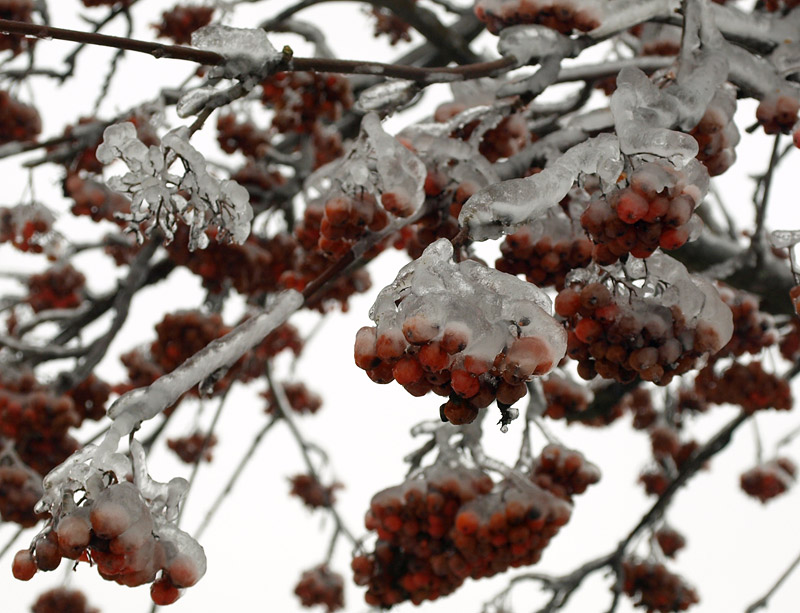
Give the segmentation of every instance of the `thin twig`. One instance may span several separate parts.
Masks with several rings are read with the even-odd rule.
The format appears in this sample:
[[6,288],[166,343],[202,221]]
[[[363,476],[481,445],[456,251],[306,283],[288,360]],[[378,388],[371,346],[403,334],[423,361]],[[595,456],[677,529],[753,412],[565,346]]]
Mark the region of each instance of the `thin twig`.
[[792,562],[782,574],[771,588],[759,599],[751,604],[745,611],[745,613],[754,613],[758,610],[767,606],[769,600],[781,586],[794,570],[800,563],[800,553]]

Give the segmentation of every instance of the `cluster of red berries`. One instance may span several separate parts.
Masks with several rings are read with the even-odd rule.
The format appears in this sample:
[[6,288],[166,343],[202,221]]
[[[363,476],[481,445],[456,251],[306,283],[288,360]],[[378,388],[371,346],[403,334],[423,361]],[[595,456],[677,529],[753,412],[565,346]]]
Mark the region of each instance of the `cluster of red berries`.
[[[49,571],[57,569],[63,558],[80,561],[90,561],[96,566],[101,577],[131,587],[151,583],[151,597],[157,605],[171,604],[180,596],[179,588],[191,587],[205,574],[205,559],[199,545],[187,546],[186,539],[175,538],[157,528],[147,504],[136,487],[127,481],[106,487],[92,500],[57,518],[53,528],[37,536],[31,549],[22,550],[17,553],[12,564],[12,572],[17,579],[28,581],[38,570]],[[162,576],[153,584],[159,571]]]
[[777,410],[790,410],[793,403],[790,386],[786,380],[772,373],[765,371],[760,361],[753,361],[746,365],[735,361],[718,375],[715,371],[712,363],[699,372],[695,380],[695,391],[708,402],[716,404],[738,404],[747,413],[773,408]]
[[699,597],[695,590],[690,586],[679,576],[672,573],[662,564],[629,559],[624,561],[622,565],[623,579],[623,591],[634,600],[634,605],[646,609],[648,613],[658,612],[663,613],[682,611],[687,610],[690,606],[699,602]]
[[689,133],[697,141],[699,149],[697,159],[703,163],[712,177],[720,175],[733,165],[736,159],[735,148],[739,141],[739,132],[733,118],[736,108],[736,95],[733,89],[725,87],[717,90],[699,123]]
[[245,165],[234,173],[231,178],[247,189],[250,195],[250,202],[256,214],[276,206],[286,207],[286,196],[280,193],[278,189],[286,183],[286,179],[279,171],[271,169],[264,161],[255,161],[248,159]]
[[313,154],[314,158],[313,169],[315,170],[328,163],[340,157],[344,154],[344,150],[341,133],[333,126],[324,126],[320,124],[316,124],[313,128],[311,143],[313,148]]
[[67,174],[63,184],[64,195],[74,201],[71,211],[73,215],[79,216],[83,215],[88,216],[95,222],[103,220],[119,223],[118,214],[130,214],[130,201],[120,194],[109,189],[103,184],[97,181],[82,178],[76,171]]
[[500,247],[502,256],[494,263],[497,270],[517,275],[523,273],[528,281],[540,287],[555,287],[558,291],[564,288],[566,275],[574,269],[587,267],[592,261],[593,245],[589,238],[573,235],[558,237],[550,232],[551,228],[542,226],[542,232],[535,231],[528,225],[507,236]]
[[208,6],[188,6],[176,5],[172,10],[162,12],[162,23],[152,24],[158,33],[158,37],[169,38],[179,45],[190,43],[192,33],[210,23],[215,9]]
[[171,438],[167,440],[167,444],[170,449],[175,452],[182,461],[188,464],[196,464],[203,460],[210,462],[213,458],[213,448],[217,442],[217,437],[213,434],[208,435],[198,431],[191,434],[191,435],[178,438]]
[[46,208],[40,205],[21,205],[12,208],[0,207],[0,243],[9,243],[22,252],[43,253],[50,242],[52,234],[53,216]]
[[665,386],[677,375],[683,374],[693,368],[698,359],[717,351],[725,341],[715,322],[701,319],[695,322],[687,321],[678,304],[671,307],[663,306],[657,297],[641,297],[635,292],[626,295],[616,294],[599,282],[573,284],[558,293],[555,303],[555,312],[565,319],[568,333],[567,355],[578,361],[578,371],[581,377],[592,380],[596,375],[626,383],[639,378]]
[[[322,407],[322,398],[317,394],[311,391],[301,382],[281,383],[284,392],[289,403],[289,408],[293,411],[299,414],[314,414]],[[274,394],[271,389],[261,394],[267,401],[266,413],[271,415],[277,413],[277,405]]]
[[371,9],[370,14],[375,18],[374,31],[374,35],[376,38],[383,35],[389,38],[389,43],[393,46],[397,44],[400,40],[407,42],[411,41],[410,28],[409,24],[398,17],[389,9],[384,7],[375,7]]
[[539,24],[555,30],[563,34],[570,34],[574,29],[585,33],[600,26],[599,16],[590,8],[575,7],[576,3],[569,0],[479,0],[475,7],[475,13],[478,18],[485,23],[488,30],[494,34],[498,34],[504,28],[515,25]]
[[583,493],[588,486],[598,482],[600,478],[600,472],[597,466],[587,461],[579,451],[569,449],[557,444],[548,444],[534,461],[531,473],[531,480],[537,485],[565,501],[572,502],[572,496]]
[[654,535],[659,546],[663,554],[669,558],[674,558],[677,552],[685,547],[686,543],[685,537],[678,531],[666,525],[655,531]]
[[790,297],[795,313],[800,317],[800,285],[794,285],[790,290]]
[[100,613],[98,609],[93,608],[89,606],[86,596],[80,591],[59,587],[47,591],[41,594],[34,603],[31,608],[32,613]]
[[296,496],[301,499],[306,506],[311,509],[330,507],[335,503],[335,491],[344,487],[341,483],[335,482],[329,486],[325,486],[316,479],[313,475],[305,474],[299,474],[294,476],[290,479],[291,487],[290,494]]
[[800,356],[800,318],[794,316],[782,331],[779,346],[781,355],[786,359],[793,362]]
[[206,315],[196,310],[179,312],[165,315],[164,319],[154,327],[158,338],[150,345],[150,353],[158,366],[165,372],[169,373],[211,342],[230,332],[231,328],[224,325],[221,316],[216,313]]
[[56,396],[44,386],[39,384],[32,375],[23,375],[15,379],[3,379],[0,383],[0,435],[15,440],[21,440],[33,434],[46,437],[61,437],[71,428],[79,426],[82,420],[80,413],[76,410],[74,402],[67,396]]
[[612,264],[624,255],[629,254],[639,258],[647,258],[659,247],[670,250],[679,248],[690,239],[693,213],[702,200],[708,185],[708,173],[700,163],[693,160],[681,171],[666,162],[644,162],[632,171],[628,187],[621,187],[607,196],[592,201],[580,217],[580,222],[595,243],[594,260],[602,265]]
[[633,416],[632,425],[635,430],[644,430],[654,425],[658,417],[658,413],[655,408],[653,401],[651,390],[645,386],[640,386],[625,395],[622,399],[620,403],[622,409],[631,412]]
[[743,473],[740,478],[741,488],[750,496],[758,499],[763,503],[784,493],[793,485],[798,467],[789,459],[782,456],[760,464]]
[[52,309],[73,309],[79,306],[83,301],[83,291],[85,287],[86,279],[84,275],[69,264],[62,264],[51,267],[43,273],[31,275],[28,280],[28,293],[26,301],[36,313]]
[[230,112],[219,116],[217,123],[217,139],[222,150],[230,154],[240,151],[246,156],[256,158],[261,156],[265,147],[269,144],[269,135],[265,132],[258,129],[253,123],[248,121],[242,122],[237,121],[236,116]]
[[[526,120],[522,113],[512,113],[501,120],[495,127],[485,131],[478,145],[478,150],[489,162],[494,163],[503,158],[508,158],[522,150],[531,140],[532,136],[528,129]],[[439,105],[434,113],[434,120],[440,123],[445,123],[472,106],[463,102],[455,101]],[[480,120],[475,120],[462,125],[457,125],[449,137],[468,141],[476,128],[481,124]]]
[[278,290],[280,276],[286,271],[291,269],[296,243],[290,235],[279,233],[269,239],[262,238],[252,233],[243,244],[223,243],[213,240],[217,234],[213,231],[208,232],[211,240],[205,249],[192,252],[188,251],[189,231],[181,228],[167,248],[171,260],[176,264],[187,268],[202,279],[203,286],[212,293],[222,293],[229,285],[245,296],[254,296]]
[[328,569],[327,565],[323,564],[304,572],[294,591],[300,600],[303,607],[312,607],[316,605],[324,605],[329,613],[344,607],[344,581],[342,576]]
[[546,406],[544,415],[553,419],[569,419],[574,416],[579,419],[580,414],[588,408],[591,397],[585,386],[581,386],[559,374],[554,372],[542,379],[542,385]]
[[18,464],[0,465],[0,518],[6,522],[14,522],[23,527],[33,527],[41,518],[33,511],[34,507],[43,494],[41,482],[41,476]]
[[658,460],[656,464],[642,471],[638,480],[644,487],[646,494],[654,496],[661,496],[666,491],[673,479],[674,470],[680,470],[699,448],[699,444],[695,441],[680,442],[676,435],[671,435],[669,427],[651,429],[651,444],[654,454]]
[[716,357],[731,356],[738,357],[746,353],[757,355],[764,349],[775,344],[778,339],[778,333],[773,316],[769,313],[760,310],[757,297],[746,292],[723,286],[719,288],[720,297],[730,307],[733,317],[734,331],[730,341],[719,352]]
[[767,134],[790,133],[798,120],[798,112],[800,109],[800,102],[794,95],[780,94],[771,94],[764,97],[757,108],[756,113],[756,117],[759,123]]
[[[369,231],[377,232],[384,229],[389,222],[389,214],[404,218],[413,212],[413,204],[407,196],[399,195],[394,192],[385,192],[381,199],[382,206],[378,205],[376,198],[369,191],[360,191],[354,194],[338,193],[327,198],[322,208],[322,216],[319,222],[319,236],[316,247],[328,257],[335,258],[344,255]],[[310,232],[315,224],[308,218],[319,214],[315,206],[306,209],[303,231]]]
[[[0,90],[0,145],[12,142],[32,142],[41,131],[42,126],[38,111],[32,106],[24,104],[13,97],[6,90]],[[5,35],[0,40],[5,40],[13,37]]]
[[81,420],[86,419],[97,421],[106,415],[106,404],[112,390],[110,385],[92,373],[88,377],[68,391],[67,394],[73,401],[76,411],[79,413]]
[[341,118],[342,112],[350,109],[354,103],[349,81],[345,77],[336,74],[294,71],[296,72],[279,72],[267,78],[262,84],[262,102],[275,109],[275,115],[272,122],[274,127],[281,132],[311,133],[319,120],[335,121]]
[[[32,15],[34,7],[34,0],[0,0],[0,19],[19,21],[27,23],[33,23]],[[19,34],[4,34],[0,39],[0,51],[11,50],[15,56],[23,51],[33,47],[37,41],[37,38],[24,36]]]
[[652,56],[675,56],[679,53],[682,33],[680,28],[666,24],[649,23],[640,24],[630,29],[630,33],[641,40],[641,55]]
[[800,0],[764,0],[763,4],[763,8],[769,12],[788,11],[800,5]]

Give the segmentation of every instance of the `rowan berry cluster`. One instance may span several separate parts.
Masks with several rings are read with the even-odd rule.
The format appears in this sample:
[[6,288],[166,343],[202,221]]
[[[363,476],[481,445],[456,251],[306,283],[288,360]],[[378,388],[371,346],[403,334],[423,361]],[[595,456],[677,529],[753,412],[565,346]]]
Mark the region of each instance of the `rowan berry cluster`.
[[641,472],[638,480],[644,487],[646,494],[654,496],[660,496],[664,494],[677,472],[691,459],[699,447],[698,443],[692,440],[681,443],[676,431],[664,425],[660,425],[650,430],[652,448],[656,463]]
[[106,415],[106,405],[112,389],[110,385],[92,373],[88,377],[68,391],[67,394],[72,400],[81,420],[86,419],[97,421]]
[[[413,203],[407,197],[391,192],[383,193],[380,207],[375,197],[368,191],[359,191],[353,194],[342,193],[332,194],[327,197],[322,208],[322,216],[319,222],[319,236],[316,247],[328,257],[335,258],[343,255],[369,231],[376,232],[384,229],[389,222],[389,214],[405,218],[414,211]],[[310,231],[311,227],[309,216],[317,216],[319,212],[307,209],[306,213],[304,231]]]
[[188,436],[177,438],[171,438],[167,440],[167,444],[170,449],[175,452],[182,461],[188,464],[196,464],[203,460],[210,462],[213,458],[213,449],[217,442],[217,437],[213,434],[210,435],[197,431]]
[[743,473],[740,478],[741,488],[750,496],[759,500],[764,503],[786,492],[793,484],[795,480],[797,469],[796,465],[789,458],[779,457],[760,464]]
[[102,183],[81,177],[77,172],[67,173],[63,186],[65,196],[75,201],[71,209],[72,214],[77,216],[86,215],[96,222],[103,220],[119,223],[118,214],[130,214],[130,201],[125,197],[109,189]]
[[311,509],[331,507],[335,502],[335,491],[344,487],[341,483],[335,482],[329,486],[325,486],[316,479],[313,475],[305,474],[299,474],[294,476],[290,479],[291,487],[290,494],[296,496],[301,499],[306,506]]
[[734,331],[731,339],[717,355],[717,359],[728,355],[738,357],[746,353],[757,355],[765,348],[772,346],[778,341],[778,334],[772,314],[760,310],[758,300],[754,295],[727,287],[721,286],[719,290],[720,297],[730,307],[733,317]]
[[42,497],[41,476],[35,473],[30,469],[19,464],[0,464],[0,518],[6,522],[14,522],[23,527],[32,527],[42,518],[33,511],[36,502]]
[[795,361],[800,355],[800,318],[794,317],[788,323],[782,334],[779,345],[780,352],[783,357],[790,361]]
[[[452,262],[453,246],[443,238],[426,249],[422,256],[402,269],[396,281],[380,293],[370,313],[378,327],[364,327],[357,333],[354,352],[356,364],[375,382],[388,383],[395,380],[414,396],[422,396],[432,391],[449,399],[440,409],[442,419],[457,424],[471,423],[481,410],[496,400],[502,405],[510,406],[528,393],[525,382],[534,376],[544,375],[554,368],[564,353],[564,331],[548,314],[549,300],[538,288],[516,278],[486,267],[474,261]],[[465,302],[460,295],[467,292],[470,298]]]
[[[12,142],[25,142],[34,141],[41,130],[41,121],[38,111],[32,106],[24,104],[13,97],[6,90],[0,90],[0,145]],[[2,41],[12,37],[4,36]]]
[[747,413],[773,408],[777,410],[789,410],[793,403],[790,386],[786,380],[772,373],[765,371],[760,361],[752,361],[746,365],[739,362],[734,362],[717,375],[713,363],[700,371],[695,380],[695,390],[708,402],[716,404],[738,404]]
[[668,526],[663,526],[655,531],[654,535],[659,546],[663,554],[669,558],[674,558],[677,552],[685,547],[686,543],[685,537],[678,531]]
[[557,444],[548,444],[534,461],[531,473],[531,479],[535,484],[559,498],[568,502],[572,502],[572,496],[583,493],[588,486],[598,482],[600,478],[600,472],[597,466],[587,461],[579,451],[569,449]]
[[595,243],[594,260],[601,265],[611,265],[626,253],[638,258],[647,258],[659,247],[670,250],[679,248],[692,238],[693,229],[699,230],[698,221],[694,216],[694,210],[701,202],[708,188],[709,177],[708,172],[700,162],[693,160],[679,171],[666,161],[638,163],[630,175],[628,186],[623,186],[604,197],[600,197],[592,201],[580,217],[580,222]]
[[300,600],[303,607],[312,607],[316,605],[324,605],[329,613],[344,607],[344,581],[342,576],[328,569],[327,565],[323,564],[304,572],[294,591]]
[[634,429],[641,430],[646,429],[655,424],[658,417],[658,413],[655,408],[653,401],[651,390],[644,386],[640,386],[635,389],[624,396],[620,404],[624,407],[625,410],[629,410],[633,415],[632,425]]
[[554,286],[557,290],[563,290],[567,274],[577,268],[586,268],[592,261],[593,243],[581,233],[577,233],[573,223],[560,208],[553,207],[546,217],[507,236],[500,247],[502,256],[496,261],[495,266],[498,270],[512,274],[524,274],[528,281],[540,287]]
[[31,608],[32,613],[100,613],[98,609],[90,607],[86,597],[81,591],[59,587],[47,591],[41,594],[34,603]]
[[[596,375],[626,383],[639,378],[666,386],[674,377],[685,373],[694,367],[697,361],[717,352],[728,342],[732,333],[732,321],[730,312],[711,286],[699,278],[690,278],[683,267],[665,256],[648,259],[649,279],[643,287],[612,281],[606,281],[588,279],[571,283],[558,294],[555,303],[556,313],[565,319],[568,332],[568,355],[578,361],[578,372],[584,379],[593,379]],[[653,273],[656,261],[661,261],[671,269],[672,281]],[[703,307],[690,303],[690,293],[702,301]]]
[[54,218],[51,212],[45,206],[34,203],[30,205],[18,205],[12,208],[0,207],[0,243],[9,243],[22,252],[43,253],[51,247],[53,235],[52,230]]
[[48,571],[57,569],[63,558],[80,561],[89,561],[96,566],[101,578],[131,587],[154,582],[159,572],[161,576],[151,589],[151,597],[156,604],[164,605],[173,603],[179,595],[179,589],[193,586],[205,573],[205,557],[201,547],[186,534],[156,522],[145,500],[135,485],[125,481],[105,487],[93,500],[85,498],[80,506],[59,514],[51,528],[37,536],[31,548],[17,552],[12,567],[12,572],[17,579],[30,580],[37,570]]
[[686,584],[681,577],[670,572],[664,565],[631,559],[623,561],[622,567],[624,579],[623,591],[634,600],[634,605],[646,609],[648,613],[658,612],[663,613],[682,611],[687,610],[690,606],[699,602],[699,597],[694,588]]
[[85,288],[86,279],[84,275],[67,263],[54,266],[42,273],[31,275],[28,280],[28,293],[26,301],[36,313],[46,310],[55,309],[72,309],[78,307],[83,301],[83,292]]
[[544,415],[553,419],[568,419],[573,416],[579,418],[580,414],[587,409],[591,398],[587,388],[578,384],[555,372],[542,379],[542,386],[546,404]]
[[[478,150],[489,162],[494,163],[501,159],[510,157],[524,148],[533,139],[528,127],[523,113],[511,113],[500,120],[495,127],[482,131],[478,145]],[[474,93],[463,101],[458,99],[452,102],[441,104],[434,113],[434,120],[441,123],[450,122],[453,129],[449,137],[466,141],[474,139],[473,133],[481,125],[481,120],[477,119],[464,123],[459,123],[456,116],[474,106],[486,101],[489,96],[487,91],[486,98]]]
[[787,134],[791,132],[798,119],[798,112],[800,109],[800,102],[795,96],[786,94],[769,94],[762,99],[756,111],[756,118],[767,134],[778,134],[782,133]]
[[738,129],[733,119],[736,108],[736,95],[734,89],[730,87],[724,87],[717,90],[699,123],[689,133],[697,141],[699,149],[696,157],[707,169],[711,177],[720,175],[733,165],[736,159],[735,148],[740,139]]
[[262,84],[262,103],[274,109],[275,113],[272,122],[273,126],[281,132],[312,133],[316,124],[321,120],[336,121],[342,116],[342,112],[351,109],[353,101],[349,80],[338,74],[293,71],[295,72],[279,72],[267,78]]
[[162,12],[162,22],[152,25],[157,31],[159,37],[172,39],[177,44],[190,44],[192,32],[211,23],[215,8],[207,6],[176,5],[172,10]]
[[[301,382],[290,382],[281,384],[285,395],[289,403],[289,408],[293,411],[299,414],[314,414],[322,407],[322,398],[317,394],[311,391]],[[274,394],[271,389],[261,394],[267,401],[266,413],[271,415],[277,413],[277,405]]]
[[366,529],[377,532],[378,539],[373,552],[356,556],[352,562],[355,584],[368,587],[364,600],[372,606],[388,607],[410,599],[415,604],[449,594],[461,585],[470,572],[463,555],[456,549],[451,536],[455,528],[457,514],[466,503],[481,495],[486,495],[492,490],[493,481],[480,471],[459,466],[452,468],[442,465],[435,465],[425,470],[423,475],[382,491],[373,496],[365,521]]
[[161,322],[156,325],[157,339],[150,345],[150,353],[157,365],[165,372],[170,372],[211,342],[228,333],[231,329],[223,324],[221,316],[216,313],[206,315],[196,310],[167,314]]
[[563,34],[569,34],[574,30],[587,32],[600,26],[600,16],[595,3],[582,0],[479,0],[475,7],[475,15],[485,23],[488,30],[494,34],[498,34],[503,29],[510,26],[522,24],[539,24],[555,30]]
[[[19,21],[27,23],[32,23],[34,4],[33,0],[0,0],[0,19]],[[13,34],[4,34],[0,40],[0,51],[11,50],[15,56],[24,51],[33,47],[38,39],[33,37],[27,37],[23,35]],[[0,101],[2,98],[2,94],[0,94]]]
[[222,150],[230,154],[239,151],[246,156],[256,158],[261,156],[265,147],[269,144],[269,134],[260,130],[250,121],[239,122],[234,114],[230,113],[219,114],[217,122],[217,139]]

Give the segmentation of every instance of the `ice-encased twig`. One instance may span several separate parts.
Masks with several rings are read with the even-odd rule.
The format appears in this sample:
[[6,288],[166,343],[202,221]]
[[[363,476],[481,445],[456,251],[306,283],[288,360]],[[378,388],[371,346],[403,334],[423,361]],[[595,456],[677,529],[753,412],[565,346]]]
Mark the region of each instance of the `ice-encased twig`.
[[513,179],[488,186],[474,195],[464,204],[459,219],[460,226],[467,228],[472,239],[479,241],[498,238],[543,215],[549,208],[558,204],[568,192],[581,173],[599,175],[601,179],[609,183],[615,183],[624,167],[617,138],[609,134],[602,134],[572,147],[540,173],[521,179]]

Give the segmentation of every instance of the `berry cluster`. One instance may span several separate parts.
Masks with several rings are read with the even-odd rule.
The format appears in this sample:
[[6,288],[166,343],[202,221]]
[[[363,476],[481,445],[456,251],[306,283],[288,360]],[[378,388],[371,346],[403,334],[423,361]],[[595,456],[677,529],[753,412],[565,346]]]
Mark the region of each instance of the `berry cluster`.
[[80,590],[72,590],[62,587],[58,587],[47,591],[41,594],[34,603],[31,608],[32,613],[99,613],[99,610],[89,606],[86,596]]
[[344,487],[341,483],[335,482],[329,486],[325,486],[321,483],[312,475],[302,474],[298,474],[290,479],[291,487],[290,494],[296,496],[301,499],[306,506],[312,509],[324,507],[331,507],[335,502],[335,491]]
[[800,1],[796,0],[764,0],[763,5],[764,9],[770,12],[775,12],[779,11],[784,12],[788,11],[800,5]]
[[629,410],[633,415],[632,426],[638,430],[644,430],[654,425],[658,417],[658,414],[654,406],[651,390],[644,386],[640,386],[623,397],[620,403],[625,410]]
[[248,159],[245,165],[231,175],[231,179],[235,181],[247,189],[250,194],[250,202],[255,214],[267,210],[275,206],[286,207],[285,195],[280,193],[279,188],[286,183],[286,179],[279,171],[274,170],[262,161],[254,161]]
[[43,437],[61,437],[72,427],[78,427],[81,422],[81,416],[71,398],[67,396],[55,396],[44,386],[39,384],[32,375],[23,375],[15,379],[5,378],[0,381],[0,435],[17,441],[31,436],[31,432]]
[[[316,247],[329,258],[335,258],[344,255],[369,231],[377,232],[385,228],[389,221],[389,214],[399,217],[405,217],[414,212],[413,202],[405,195],[387,191],[382,195],[380,207],[374,195],[367,191],[360,191],[351,195],[344,193],[331,194],[325,201],[322,210],[322,215],[319,221],[319,236]],[[302,231],[311,233],[316,226],[316,220],[319,216],[319,210],[312,205],[307,208]],[[377,251],[373,250],[371,256],[377,255]]]
[[[0,19],[19,21],[27,23],[33,23],[32,15],[34,7],[34,0],[0,0]],[[4,34],[0,39],[0,51],[11,50],[15,56],[23,51],[33,47],[37,41],[37,38],[16,34]],[[0,101],[2,98],[0,94]]]
[[778,334],[773,316],[766,312],[760,311],[757,297],[749,293],[722,286],[719,290],[720,297],[730,307],[733,317],[734,330],[732,338],[717,355],[717,357],[730,356],[738,357],[746,353],[757,355],[764,349],[775,344],[778,339]]
[[554,286],[558,290],[564,289],[566,275],[574,269],[587,267],[592,261],[593,245],[589,239],[576,233],[571,220],[558,207],[553,207],[546,217],[507,236],[500,247],[502,256],[494,263],[498,270],[512,274],[524,274],[528,281],[540,287]]
[[336,74],[294,71],[296,72],[279,72],[272,75],[262,83],[262,102],[274,108],[273,126],[281,132],[312,133],[316,124],[321,120],[336,121],[342,116],[342,112],[350,109],[354,104],[349,81],[344,77]]
[[52,234],[52,227],[54,220],[52,213],[42,205],[36,203],[29,205],[18,205],[12,208],[0,207],[0,243],[10,242],[16,249],[24,252],[43,253],[51,244]]
[[436,465],[426,470],[423,476],[379,492],[373,497],[364,522],[368,530],[376,531],[379,539],[373,552],[355,557],[352,563],[356,585],[369,586],[365,598],[367,603],[373,606],[388,607],[410,599],[415,605],[453,592],[470,573],[460,552],[455,551],[450,535],[454,528],[457,514],[463,505],[479,496],[488,494],[493,486],[491,479],[481,472],[459,466],[452,469],[442,465]]
[[158,37],[169,38],[179,45],[190,43],[192,33],[202,27],[206,26],[211,22],[214,11],[214,7],[204,6],[186,6],[178,5],[169,11],[163,11],[161,23],[153,24],[158,33]]
[[[568,355],[578,361],[578,372],[584,379],[593,379],[596,375],[626,383],[639,378],[666,386],[673,378],[692,369],[697,361],[717,352],[726,344],[732,333],[730,309],[716,296],[712,287],[698,278],[690,279],[684,268],[673,261],[676,277],[663,292],[656,284],[653,292],[633,285],[629,286],[614,282],[612,291],[601,281],[572,283],[558,294],[555,303],[556,314],[566,319],[568,332]],[[690,302],[690,294],[703,301],[701,307]],[[655,285],[660,279],[656,274],[648,280]],[[676,276],[684,277],[680,282]]]
[[85,379],[66,393],[71,398],[77,411],[81,417],[81,420],[86,419],[97,421],[104,417],[106,413],[105,406],[111,392],[111,386],[92,373]]
[[734,362],[719,374],[715,372],[713,363],[706,367],[699,372],[695,380],[695,391],[708,402],[716,404],[738,404],[747,413],[773,408],[777,410],[790,410],[793,403],[790,386],[786,380],[772,373],[765,371],[760,361],[753,361],[746,365],[739,362]]
[[622,570],[624,579],[623,584],[623,591],[634,600],[634,605],[645,609],[650,613],[657,612],[664,613],[682,611],[687,610],[690,606],[699,602],[699,598],[695,590],[686,584],[681,577],[668,571],[664,565],[630,559],[623,561]]
[[515,25],[536,24],[545,26],[564,34],[570,34],[574,29],[585,33],[600,26],[598,10],[595,3],[578,0],[479,0],[475,7],[475,15],[485,23],[488,30],[494,34],[498,34],[504,28]]
[[598,482],[600,478],[600,472],[597,466],[587,461],[579,451],[571,450],[557,444],[548,444],[534,461],[531,473],[531,480],[537,485],[565,501],[572,502],[572,496],[583,493],[588,486]]
[[800,317],[800,285],[794,285],[790,290],[790,297],[795,313]]
[[689,133],[697,141],[699,148],[697,159],[704,164],[708,171],[710,176],[717,176],[725,172],[736,161],[735,147],[739,141],[739,133],[733,118],[736,108],[736,95],[733,88],[724,87],[718,89],[700,121]]
[[357,332],[354,351],[356,364],[375,382],[388,383],[395,380],[414,396],[422,396],[431,391],[450,399],[441,407],[441,419],[457,424],[471,423],[480,411],[496,399],[501,405],[510,406],[527,394],[526,382],[534,376],[547,374],[561,359],[565,346],[565,332],[548,313],[550,300],[535,286],[470,260],[452,262],[453,248],[450,242],[442,239],[428,247],[420,258],[403,268],[396,281],[380,293],[369,314],[378,327],[365,327]]
[[170,372],[214,340],[228,333],[231,329],[223,324],[221,316],[216,313],[206,315],[196,310],[167,314],[161,322],[156,325],[157,339],[150,345],[150,353],[158,366],[165,372]]
[[269,145],[269,135],[265,132],[260,130],[251,122],[238,122],[235,115],[231,113],[219,115],[217,123],[217,139],[222,150],[230,154],[240,151],[246,156],[256,158],[262,156],[265,146]]
[[60,264],[52,267],[40,274],[32,274],[28,280],[28,293],[26,301],[36,313],[52,309],[74,309],[82,303],[86,279],[84,275],[69,264]]
[[800,318],[794,317],[788,323],[786,327],[782,332],[779,347],[782,356],[786,359],[793,362],[800,357]]
[[698,443],[692,440],[681,443],[676,432],[667,426],[660,425],[650,429],[651,443],[653,454],[657,461],[653,466],[647,468],[641,472],[638,480],[644,487],[647,495],[662,496],[672,481],[675,471],[679,471],[693,456],[699,447]]
[[[494,128],[486,130],[482,135],[477,149],[489,162],[494,163],[503,158],[508,158],[522,150],[529,142],[531,138],[524,115],[520,113],[514,113],[504,117]],[[467,102],[457,101],[441,104],[434,113],[434,120],[440,123],[446,123],[472,106],[470,103],[477,103],[482,100],[473,98]],[[453,128],[450,137],[466,141],[470,140],[475,130],[481,123],[480,118],[464,124],[454,121],[450,123]]]
[[[210,240],[208,247],[192,252],[188,251],[189,231],[182,227],[167,248],[171,260],[178,265],[184,266],[202,278],[203,286],[212,293],[222,293],[229,285],[243,295],[252,296],[277,291],[280,276],[292,267],[294,253],[296,244],[292,237],[284,233],[279,233],[269,239],[261,238],[252,232],[243,244],[226,243]],[[214,239],[217,234],[213,231],[208,232],[210,239]]]
[[217,438],[214,434],[208,435],[198,431],[188,436],[177,438],[172,438],[167,440],[168,447],[177,454],[182,461],[188,464],[196,464],[203,460],[209,462],[213,460],[213,455],[212,451],[217,442]]
[[757,108],[756,113],[756,118],[767,134],[790,133],[798,120],[798,112],[800,109],[800,102],[794,95],[780,94],[772,94],[764,97]]
[[391,45],[394,46],[401,40],[407,42],[411,41],[410,28],[409,24],[398,17],[389,9],[384,7],[375,7],[371,9],[370,14],[375,18],[374,35],[376,38],[382,35],[387,36]]
[[[289,407],[293,411],[299,414],[312,414],[317,412],[322,406],[322,400],[319,395],[311,391],[301,382],[281,384],[284,392],[289,403]],[[267,406],[265,410],[267,414],[275,414],[277,411],[277,406],[272,390],[268,390],[261,395],[267,400]]]
[[57,569],[63,558],[80,561],[89,560],[96,566],[102,578],[131,587],[154,582],[159,571],[162,575],[151,588],[151,596],[156,605],[172,604],[179,595],[178,589],[193,586],[205,573],[206,562],[202,548],[186,534],[156,523],[146,502],[136,486],[126,481],[105,487],[93,500],[84,499],[85,504],[58,516],[52,528],[37,536],[31,549],[19,551],[14,558],[12,569],[15,578],[28,581],[38,570],[48,571]]
[[16,523],[23,527],[33,527],[41,518],[33,511],[35,505],[42,495],[41,477],[29,469],[19,464],[0,465],[0,517],[3,521]]
[[294,591],[300,600],[303,607],[312,607],[316,605],[324,605],[329,613],[344,607],[344,582],[342,576],[328,569],[327,565],[323,564],[304,572]]
[[63,186],[65,196],[75,201],[71,209],[72,214],[77,216],[86,215],[96,222],[103,220],[119,223],[117,215],[130,214],[130,202],[127,198],[116,192],[109,189],[103,184],[97,181],[82,178],[76,171],[67,174]]
[[594,260],[603,266],[611,264],[627,253],[639,258],[647,258],[659,247],[669,250],[679,248],[687,242],[698,223],[693,211],[701,202],[708,188],[709,178],[708,172],[700,162],[693,160],[679,171],[666,161],[640,163],[632,172],[627,186],[619,188],[606,197],[601,197],[592,201],[580,217],[580,222],[595,243]]
[[[42,126],[38,111],[32,106],[27,105],[12,97],[8,91],[0,90],[0,145],[12,142],[32,142],[41,131]],[[14,37],[4,35],[1,40],[5,41]]]
[[740,483],[742,490],[752,497],[757,498],[763,503],[782,494],[788,490],[794,482],[797,470],[796,465],[786,457],[780,457],[773,460],[762,463],[743,473],[740,478]]
[[568,419],[573,416],[578,416],[588,408],[591,399],[588,390],[583,386],[579,385],[555,372],[542,379],[542,385],[546,406],[544,415],[553,419]]
[[663,526],[655,531],[654,535],[659,546],[663,554],[669,558],[674,558],[677,552],[685,547],[686,543],[685,537],[678,531],[668,526]]

